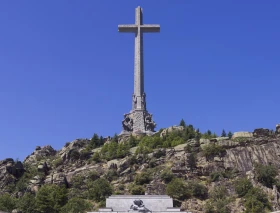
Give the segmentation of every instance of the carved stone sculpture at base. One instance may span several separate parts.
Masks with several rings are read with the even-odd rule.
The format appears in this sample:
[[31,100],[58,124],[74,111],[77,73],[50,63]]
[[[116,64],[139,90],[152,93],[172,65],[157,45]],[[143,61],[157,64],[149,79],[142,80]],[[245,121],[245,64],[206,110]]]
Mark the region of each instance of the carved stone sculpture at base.
[[145,205],[144,205],[142,200],[134,200],[132,206],[131,204],[130,209],[134,210],[135,211],[142,212],[144,213],[151,212],[150,210],[145,207]]
[[125,131],[133,131],[133,120],[130,116],[130,114],[124,114],[124,120],[122,122],[124,132]]
[[156,123],[154,122],[152,118],[152,114],[150,114],[147,112],[145,112],[145,130],[148,131],[154,132],[155,126],[156,128]]
[[152,114],[148,113],[147,111],[141,110],[132,110],[130,113],[126,114],[124,114],[124,119],[122,122],[123,130],[121,134],[128,134],[129,132],[142,133],[151,133],[155,132],[156,123],[154,122],[152,118]]

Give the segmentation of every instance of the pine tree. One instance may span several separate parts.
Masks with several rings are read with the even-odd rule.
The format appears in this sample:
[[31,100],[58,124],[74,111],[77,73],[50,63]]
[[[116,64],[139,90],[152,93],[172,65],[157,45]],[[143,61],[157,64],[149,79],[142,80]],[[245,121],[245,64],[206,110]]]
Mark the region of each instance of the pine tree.
[[137,138],[131,135],[130,134],[129,143],[130,147],[134,147],[137,146],[138,142],[139,144],[139,140],[137,140]]
[[192,172],[194,172],[192,171],[196,168],[196,164],[197,160],[196,157],[194,153],[191,153],[187,160],[188,165],[190,168]]
[[19,199],[17,203],[17,208],[19,208],[22,212],[29,213],[38,213],[38,211],[36,211],[36,204],[35,195],[32,194],[28,192],[24,194],[24,196]]
[[186,127],[186,124],[184,120],[182,118],[179,125],[180,126]]
[[76,197],[72,198],[71,198],[65,206],[61,209],[61,213],[76,213],[84,212],[88,211],[93,210],[92,207],[93,205],[89,202],[83,199]]
[[0,196],[0,212],[1,210],[5,211],[12,212],[12,210],[16,208],[16,200],[8,194],[4,194]]
[[231,139],[233,135],[233,134],[230,130],[228,133],[228,137]]
[[104,144],[104,138],[101,136],[100,135],[99,142],[99,146],[103,146]]
[[115,132],[115,134],[112,139],[112,142],[114,142],[118,143],[118,136]]
[[105,201],[106,197],[110,196],[112,194],[113,190],[113,189],[109,182],[106,180],[102,178],[100,178],[96,180],[92,182],[93,181],[88,181],[87,183],[89,192],[88,192],[90,200],[91,199],[92,199],[97,202],[104,201]]
[[99,152],[95,152],[92,157],[92,160],[96,162],[100,162],[101,158],[100,153]]
[[224,129],[223,130],[221,136],[222,137],[226,137],[227,135]]
[[60,187],[56,185],[43,185],[39,190],[36,195],[36,204],[37,208],[40,213],[50,212],[55,213],[59,213],[62,206],[64,206],[67,202],[67,191],[65,187]]
[[90,141],[90,148],[92,149],[98,147],[99,145],[100,140],[98,135],[95,133],[94,134]]

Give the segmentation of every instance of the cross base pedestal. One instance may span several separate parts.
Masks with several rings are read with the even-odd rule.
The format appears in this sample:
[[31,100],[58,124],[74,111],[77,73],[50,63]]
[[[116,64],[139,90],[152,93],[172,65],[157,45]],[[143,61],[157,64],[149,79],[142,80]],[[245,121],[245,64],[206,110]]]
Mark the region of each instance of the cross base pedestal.
[[152,118],[152,114],[148,113],[148,111],[144,110],[140,110],[134,109],[136,110],[133,110],[129,113],[128,114],[124,114],[124,120],[122,121],[123,129],[122,133],[120,134],[129,134],[133,132],[134,133],[138,134],[144,133],[149,134],[149,135],[154,133],[155,131],[156,124],[153,120]]

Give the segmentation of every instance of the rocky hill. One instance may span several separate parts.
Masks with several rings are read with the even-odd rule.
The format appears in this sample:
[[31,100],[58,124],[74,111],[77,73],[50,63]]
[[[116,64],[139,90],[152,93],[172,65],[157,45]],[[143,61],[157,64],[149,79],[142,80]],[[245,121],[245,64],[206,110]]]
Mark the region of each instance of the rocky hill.
[[256,129],[253,133],[245,132],[234,133],[232,137],[216,137],[210,133],[201,134],[190,125],[188,126],[175,126],[161,130],[153,136],[145,136],[137,135],[102,138],[95,134],[92,139],[78,139],[66,144],[61,150],[54,150],[51,146],[37,147],[23,162],[7,159],[0,161],[0,210],[8,212],[65,212],[83,212],[103,206],[105,198],[111,194],[167,194],[173,197],[177,206],[194,213],[259,212],[267,212],[280,209],[279,193],[280,189],[280,126],[277,126],[275,131],[264,129]]

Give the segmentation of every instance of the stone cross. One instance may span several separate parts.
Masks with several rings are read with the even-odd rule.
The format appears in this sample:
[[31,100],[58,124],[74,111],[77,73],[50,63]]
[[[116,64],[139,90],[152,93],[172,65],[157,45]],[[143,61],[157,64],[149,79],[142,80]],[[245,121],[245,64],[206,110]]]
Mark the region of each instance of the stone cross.
[[153,134],[156,125],[152,118],[152,114],[149,114],[146,108],[146,95],[144,91],[144,77],[143,54],[143,33],[154,32],[160,32],[160,26],[152,24],[153,25],[144,25],[143,20],[142,7],[137,7],[136,9],[135,24],[127,25],[118,25],[119,32],[134,33],[135,35],[135,44],[134,67],[134,91],[132,101],[132,109],[129,114],[124,114],[124,120],[122,121],[123,129],[122,134],[130,134],[130,132],[150,134]]
[[146,103],[144,89],[144,77],[143,54],[143,33],[159,32],[160,30],[160,25],[150,24],[143,24],[143,16],[142,9],[139,5],[136,9],[135,22],[135,24],[125,25],[118,25],[118,28],[119,32],[134,33],[135,35],[135,44],[134,67],[134,85],[133,104],[132,109],[146,110]]

